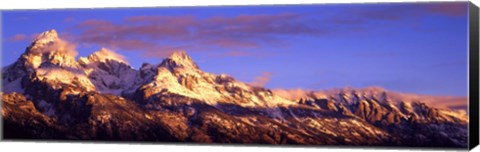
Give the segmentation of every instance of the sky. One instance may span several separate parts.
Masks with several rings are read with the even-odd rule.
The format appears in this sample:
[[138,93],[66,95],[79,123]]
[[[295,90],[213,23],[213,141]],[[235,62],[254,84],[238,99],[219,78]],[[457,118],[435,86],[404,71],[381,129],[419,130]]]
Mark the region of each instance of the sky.
[[349,4],[285,5],[188,7],[128,8],[33,10],[2,11],[2,66],[12,64],[25,50],[37,34],[52,29],[56,29],[61,38],[76,45],[77,57],[86,56],[102,48],[107,48],[125,56],[128,63],[137,69],[145,62],[153,64],[159,63],[174,50],[184,50],[189,54],[202,70],[210,73],[231,75],[238,80],[269,88],[321,90],[325,89],[349,87],[361,88],[371,86],[378,86],[394,91],[432,95],[467,96],[467,69],[468,11],[466,2],[452,2],[448,3],[393,3]]

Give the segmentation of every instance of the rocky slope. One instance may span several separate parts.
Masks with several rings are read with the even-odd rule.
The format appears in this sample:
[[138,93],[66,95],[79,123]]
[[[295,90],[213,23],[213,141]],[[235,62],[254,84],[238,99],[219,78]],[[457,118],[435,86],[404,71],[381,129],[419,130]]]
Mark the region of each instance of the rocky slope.
[[106,49],[102,49],[87,57],[80,57],[77,62],[72,46],[60,39],[55,30],[41,33],[13,65],[6,66],[2,71],[2,114],[4,125],[4,137],[8,139],[39,139],[133,141],[195,142],[208,143],[300,144],[305,145],[363,145],[441,147],[466,147],[468,116],[456,111],[433,107],[421,101],[397,101],[398,96],[393,96],[383,90],[371,90],[366,92],[361,89],[352,89],[328,92],[320,96],[306,96],[297,99],[285,97],[269,89],[249,85],[224,74],[217,75],[201,71],[198,65],[184,52],[175,52],[158,64],[145,64],[138,70],[134,69],[118,55]]

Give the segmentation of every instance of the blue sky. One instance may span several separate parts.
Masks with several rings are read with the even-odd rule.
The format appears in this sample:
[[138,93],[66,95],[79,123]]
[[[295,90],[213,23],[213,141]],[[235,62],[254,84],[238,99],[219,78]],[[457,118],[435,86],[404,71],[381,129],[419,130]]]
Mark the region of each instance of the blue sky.
[[218,74],[225,73],[245,82],[261,81],[266,88],[299,88],[317,90],[350,86],[355,87],[380,86],[390,90],[419,94],[465,96],[467,92],[467,45],[468,29],[467,2],[455,2],[453,3],[343,4],[258,6],[138,8],[45,10],[2,11],[2,62],[3,66],[13,63],[24,51],[36,34],[51,29],[56,29],[62,38],[76,45],[80,56],[86,56],[103,47],[124,55],[132,66],[137,69],[145,62],[156,64],[174,50],[186,50],[204,71]]

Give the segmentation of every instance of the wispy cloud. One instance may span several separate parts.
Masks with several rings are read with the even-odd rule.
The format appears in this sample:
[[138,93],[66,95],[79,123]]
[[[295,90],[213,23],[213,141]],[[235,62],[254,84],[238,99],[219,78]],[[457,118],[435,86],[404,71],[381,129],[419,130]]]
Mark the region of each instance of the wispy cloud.
[[29,41],[31,41],[36,38],[39,34],[40,33],[26,34],[22,33],[18,33],[6,38],[5,40],[12,42]]
[[270,78],[272,74],[271,72],[263,72],[262,75],[256,77],[253,82],[250,83],[251,85],[261,87],[266,86],[264,85],[270,81]]
[[459,17],[466,16],[468,12],[468,3],[464,2],[445,2],[443,3],[408,3],[404,4],[400,3],[398,4],[377,4],[380,5],[385,5],[382,7],[369,8],[361,7],[353,7],[335,15],[336,17],[327,19],[332,23],[340,25],[362,25],[370,22],[371,21],[395,21],[409,19],[417,19],[431,15],[436,15],[454,17]]
[[72,43],[59,39],[60,40],[56,40],[55,43],[53,43],[50,45],[45,46],[35,50],[38,53],[44,53],[48,52],[57,51],[64,52],[70,55],[75,57],[78,55],[78,51],[76,49],[77,44]]
[[[392,26],[399,20],[424,17],[428,15],[461,16],[466,14],[466,3],[456,3],[434,4],[423,3],[419,4],[394,4],[383,7],[377,7],[373,9],[365,7],[356,7],[352,9],[346,9],[335,15],[325,16],[318,18],[318,14],[312,13],[294,13],[288,12],[269,14],[240,14],[236,16],[215,16],[204,18],[190,15],[172,16],[157,15],[153,16],[133,16],[127,17],[120,21],[113,22],[108,20],[86,20],[74,26],[77,34],[74,39],[79,43],[98,45],[119,50],[132,51],[142,51],[144,55],[151,57],[163,57],[173,50],[203,51],[218,48],[230,50],[244,50],[249,48],[274,47],[283,47],[289,43],[291,38],[296,36],[321,37],[345,33],[366,32],[378,29],[376,21],[390,22]],[[255,55],[249,52],[244,54]]]
[[24,34],[16,34],[10,38],[8,39],[15,42],[20,41],[24,41],[28,39],[28,36]]
[[226,56],[239,57],[243,56],[247,56],[252,55],[248,52],[235,50],[231,50],[226,52],[222,55]]
[[[320,35],[324,33],[324,29],[318,27],[313,25],[305,24],[307,22],[300,14],[285,13],[275,14],[239,15],[235,17],[224,17],[220,16],[202,19],[190,16],[137,16],[125,18],[121,23],[115,23],[105,20],[85,20],[74,27],[81,33],[74,39],[80,43],[96,44],[112,48],[118,48],[135,51],[142,50],[146,51],[146,54],[155,54],[161,56],[168,54],[172,48],[177,49],[187,49],[198,50],[201,46],[203,50],[210,48],[255,48],[267,45],[282,44],[282,36],[306,35],[311,36]],[[170,43],[173,41],[182,43],[180,44]],[[158,53],[150,53],[154,51]]]
[[256,52],[250,51],[244,51],[235,49],[231,49],[231,50],[220,51],[214,52],[206,52],[205,55],[210,58],[216,58],[235,57],[252,57],[260,59],[260,58],[271,57],[280,54],[284,52],[275,52],[275,53],[263,51],[254,51]]
[[295,101],[300,99],[301,98],[309,98],[316,97],[312,94],[314,94],[314,91],[310,90],[303,89],[297,88],[299,89],[273,89],[274,94],[286,99],[293,100]]
[[442,15],[455,16],[465,16],[467,15],[468,7],[468,3],[464,2],[447,2],[445,3],[440,3],[428,5],[425,5],[425,6],[429,11],[433,13],[437,13]]

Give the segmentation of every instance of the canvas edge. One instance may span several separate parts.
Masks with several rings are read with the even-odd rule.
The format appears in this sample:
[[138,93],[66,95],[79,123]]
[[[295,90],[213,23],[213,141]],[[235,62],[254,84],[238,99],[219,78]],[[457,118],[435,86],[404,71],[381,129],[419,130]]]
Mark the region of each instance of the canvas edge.
[[479,8],[473,3],[469,1],[469,16],[468,14],[469,20],[469,80],[468,78],[469,85],[469,120],[470,118],[469,125],[469,149],[471,150],[479,144],[479,101]]
[[[470,150],[479,145],[479,113],[480,109],[479,104],[480,100],[479,95],[480,92],[479,87],[479,14],[479,7],[470,1],[468,4],[468,42],[469,50],[468,48],[469,70],[468,86],[469,94],[469,113],[468,144]],[[104,144],[129,144],[150,145],[148,144],[157,145],[176,145],[178,144],[186,146],[213,146],[211,145],[217,146],[250,147],[254,146],[263,147],[276,147],[271,145],[243,144],[228,144],[222,145],[194,143],[170,143],[166,142],[160,143],[138,142],[124,142],[126,143],[115,141],[83,141],[81,140],[77,143]],[[278,147],[283,148],[338,148],[342,149],[346,148],[361,149],[383,149],[387,150],[393,147],[375,146],[340,146],[336,145],[306,146],[299,146],[283,145]],[[8,141],[13,142],[22,142],[57,143],[74,143],[77,141],[61,140],[10,140],[4,138],[3,121],[3,116],[0,112],[1,119],[0,120],[0,141],[4,142]],[[2,13],[8,11],[31,11],[37,9],[21,9],[19,10],[0,10],[0,59],[2,55],[3,33],[2,21],[3,21]],[[457,150],[457,148],[453,148],[421,147],[394,147],[399,150],[409,150],[413,149],[428,150]],[[396,2],[348,3],[351,4],[384,4],[407,3],[433,3],[437,2],[442,3],[448,3],[448,1],[428,1],[426,2]],[[252,6],[250,5],[226,5],[224,6],[174,6],[177,7],[224,7],[247,6]],[[126,7],[127,9],[150,8],[171,8],[167,6],[152,6],[148,7]],[[66,9],[48,9],[45,11],[52,10],[63,10],[90,9],[88,8],[68,8]],[[334,5],[338,3],[315,3],[313,5]],[[124,7],[113,8],[108,7],[104,8],[97,8],[100,9],[124,9]],[[312,5],[310,4],[282,4],[285,5]],[[0,108],[4,106],[2,100],[0,97]],[[266,4],[257,6],[267,6],[276,5],[276,4]],[[0,91],[3,84],[0,80]],[[0,79],[3,77],[0,73]],[[3,68],[0,65],[0,70]],[[283,6],[281,4],[276,6]]]

